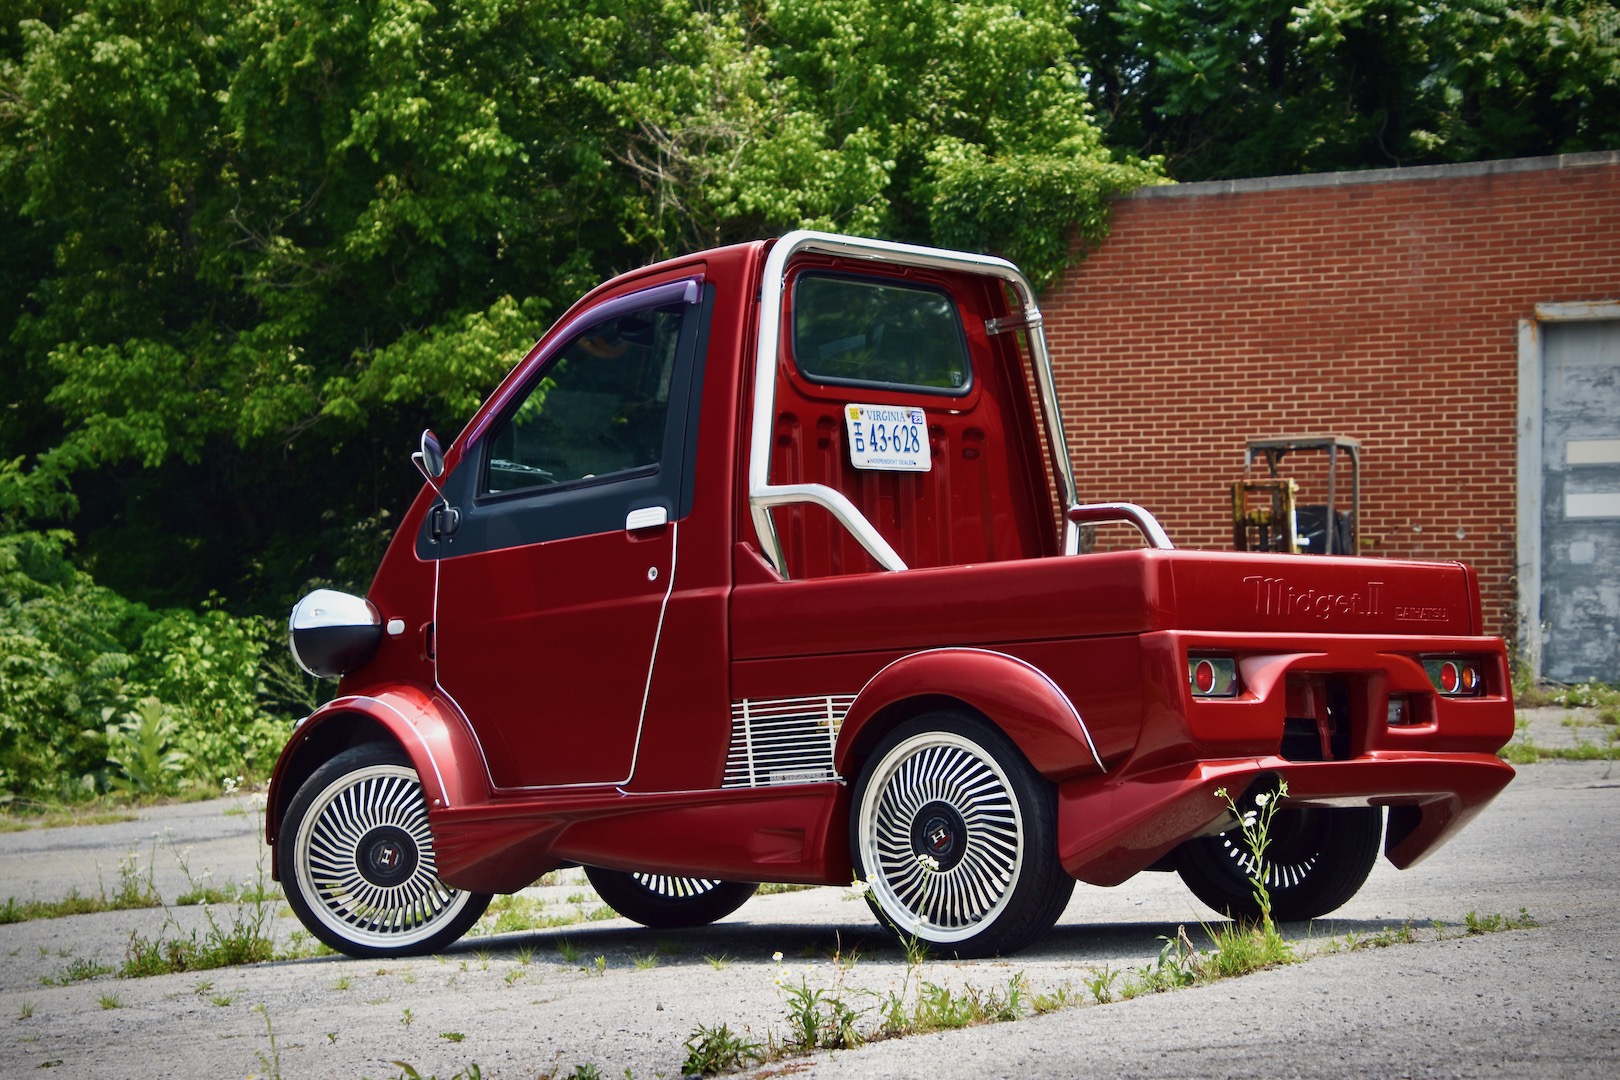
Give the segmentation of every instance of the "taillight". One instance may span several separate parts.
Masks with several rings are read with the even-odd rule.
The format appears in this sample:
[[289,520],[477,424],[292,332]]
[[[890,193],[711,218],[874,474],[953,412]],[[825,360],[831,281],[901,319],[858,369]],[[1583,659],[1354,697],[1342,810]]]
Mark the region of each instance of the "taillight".
[[1237,693],[1237,680],[1236,663],[1233,658],[1192,656],[1188,658],[1188,671],[1189,685],[1194,697],[1234,697]]
[[1442,697],[1468,697],[1482,695],[1485,691],[1485,681],[1482,668],[1477,659],[1462,657],[1425,658],[1423,665],[1431,684]]

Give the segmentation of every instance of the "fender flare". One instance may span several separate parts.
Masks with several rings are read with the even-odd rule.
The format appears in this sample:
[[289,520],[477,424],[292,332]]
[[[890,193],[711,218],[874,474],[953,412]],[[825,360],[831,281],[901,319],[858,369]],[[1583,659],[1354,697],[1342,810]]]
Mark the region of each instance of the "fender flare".
[[299,722],[278,759],[268,786],[265,825],[267,842],[274,846],[285,809],[301,783],[335,753],[381,736],[396,741],[409,758],[420,779],[430,813],[488,800],[489,789],[482,751],[457,707],[444,696],[412,684],[398,684],[363,695],[349,695],[333,699]]
[[849,777],[852,767],[892,725],[885,720],[907,702],[942,704],[951,699],[980,712],[1006,733],[1038,772],[1054,781],[1106,770],[1084,722],[1074,704],[1047,674],[1028,662],[1004,653],[979,648],[943,648],[913,653],[892,662],[872,677],[857,695],[841,724],[834,752],[834,767],[839,775]]

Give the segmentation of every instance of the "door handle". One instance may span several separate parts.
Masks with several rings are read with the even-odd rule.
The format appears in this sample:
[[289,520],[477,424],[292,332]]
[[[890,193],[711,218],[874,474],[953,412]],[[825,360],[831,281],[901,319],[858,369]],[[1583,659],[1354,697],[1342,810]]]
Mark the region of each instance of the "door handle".
[[641,508],[630,511],[626,519],[625,526],[626,532],[632,532],[661,527],[667,524],[669,519],[668,511],[665,507],[656,505]]

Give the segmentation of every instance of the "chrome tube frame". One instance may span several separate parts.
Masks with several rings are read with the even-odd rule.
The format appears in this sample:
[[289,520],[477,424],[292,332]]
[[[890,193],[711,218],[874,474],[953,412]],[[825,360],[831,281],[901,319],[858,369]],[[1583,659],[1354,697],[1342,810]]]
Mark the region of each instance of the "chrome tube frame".
[[1142,535],[1149,547],[1160,550],[1171,550],[1175,547],[1168,535],[1154,516],[1144,508],[1136,504],[1120,502],[1078,505],[1072,506],[1066,511],[1066,520],[1073,525],[1121,522],[1133,525]]
[[[763,553],[780,575],[787,576],[782,549],[770,511],[777,506],[811,502],[831,512],[885,571],[904,571],[906,564],[853,503],[840,492],[824,484],[774,485],[768,475],[775,416],[776,371],[782,336],[782,303],[788,265],[795,255],[811,252],[888,264],[978,274],[999,280],[1010,286],[1023,311],[987,324],[989,334],[1022,330],[1027,333],[1047,438],[1060,486],[1061,505],[1069,507],[1078,501],[1061,418],[1052,364],[1033,287],[1013,263],[991,256],[810,231],[797,231],[780,238],[767,257],[761,290],[749,455],[748,486],[751,516]],[[1079,547],[1079,524],[1064,519],[1063,552],[1075,554]]]

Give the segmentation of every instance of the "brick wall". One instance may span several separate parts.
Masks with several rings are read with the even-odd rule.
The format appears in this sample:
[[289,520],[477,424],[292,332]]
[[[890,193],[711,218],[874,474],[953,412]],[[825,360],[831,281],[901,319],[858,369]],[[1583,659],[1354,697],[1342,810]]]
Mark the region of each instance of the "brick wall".
[[[1143,189],[1114,203],[1110,237],[1043,300],[1081,499],[1138,501],[1157,514],[1179,547],[1230,548],[1229,482],[1241,475],[1244,444],[1251,437],[1333,432],[1363,440],[1362,537],[1374,556],[1463,559],[1478,570],[1490,631],[1508,635],[1514,624],[1518,321],[1534,317],[1536,303],[1620,300],[1620,152],[1471,165]],[[1285,471],[1303,479],[1302,502],[1320,501],[1316,473],[1292,456]]]

